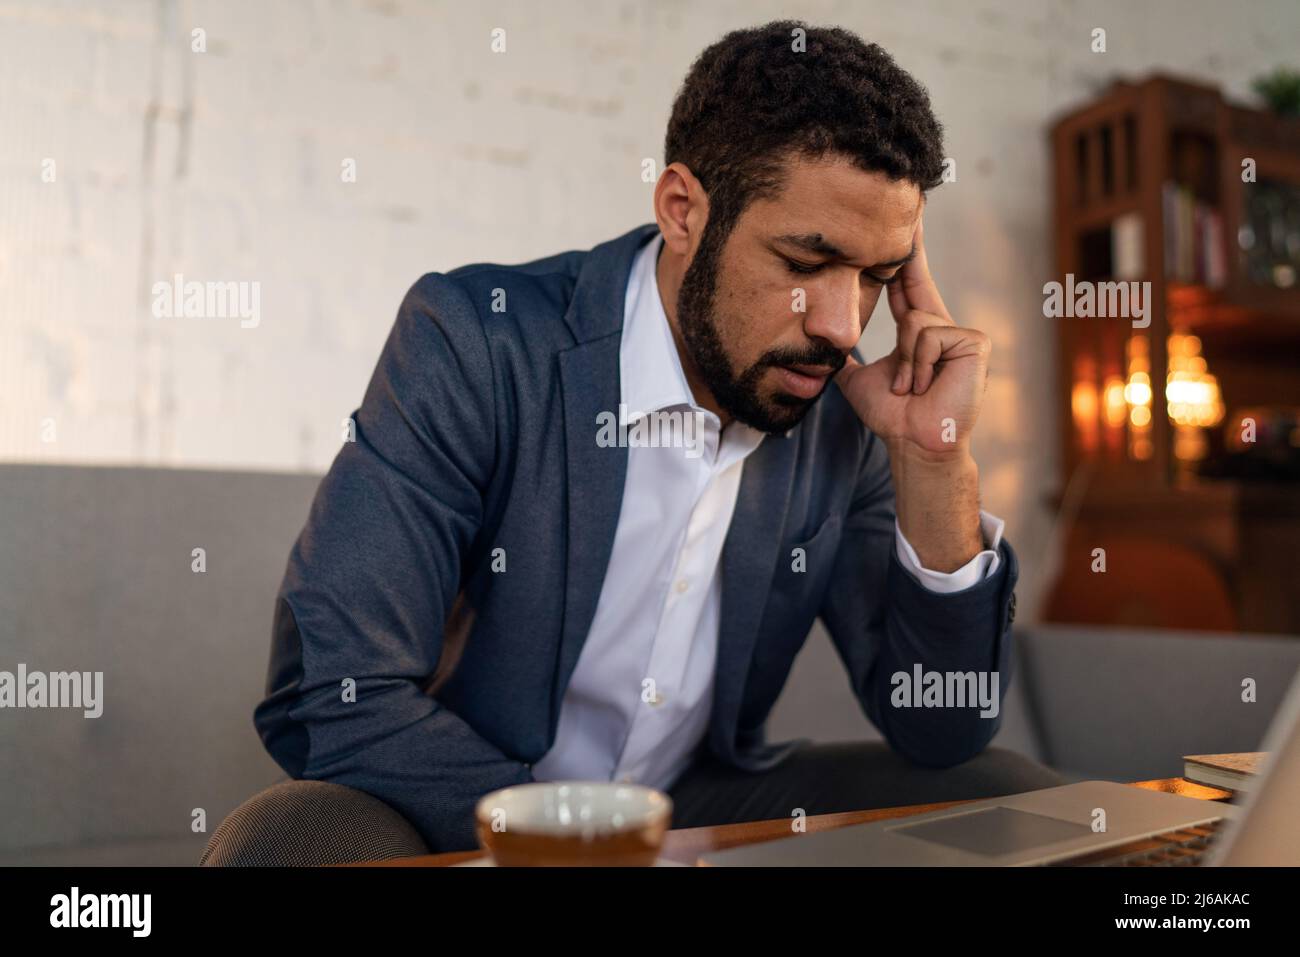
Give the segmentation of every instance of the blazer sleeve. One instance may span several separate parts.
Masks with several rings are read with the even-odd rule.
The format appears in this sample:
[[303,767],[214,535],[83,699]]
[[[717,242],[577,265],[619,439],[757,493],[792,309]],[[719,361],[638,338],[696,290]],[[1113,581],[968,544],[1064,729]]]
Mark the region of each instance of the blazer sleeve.
[[355,441],[346,441],[319,488],[304,529],[291,552],[275,611],[267,695],[254,712],[254,723],[270,755],[293,777],[335,782],[371,793],[408,818],[435,852],[474,848],[473,806],[490,790],[533,780],[528,766],[506,755],[423,689],[442,653],[444,625],[459,589],[462,563],[483,520],[483,492],[494,467],[496,444],[492,366],[480,321],[461,289],[447,278],[429,274],[407,292],[355,419]]
[[[1016,556],[1005,538],[1000,546],[1001,562],[997,572],[967,589],[947,595],[930,591],[899,563],[895,546],[895,497],[887,450],[875,435],[869,434],[846,524],[820,613],[848,673],[854,693],[867,715],[894,750],[917,764],[947,768],[975,756],[990,742],[1001,724],[1001,698],[1005,696],[1012,670],[1011,606],[1018,570]],[[900,671],[912,675],[918,663],[924,672],[995,672],[998,676],[998,715],[981,718],[980,708],[892,707],[892,676]]]

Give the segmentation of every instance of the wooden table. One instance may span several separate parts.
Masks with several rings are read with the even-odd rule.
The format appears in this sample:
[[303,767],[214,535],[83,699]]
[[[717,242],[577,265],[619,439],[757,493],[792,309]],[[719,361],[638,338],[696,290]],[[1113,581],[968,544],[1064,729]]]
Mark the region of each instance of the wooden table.
[[[772,820],[672,830],[667,834],[661,856],[669,860],[694,866],[701,854],[732,847],[763,842],[791,836],[791,819]],[[965,800],[939,803],[811,816],[806,819],[806,831],[810,833],[887,819],[899,818],[969,803]],[[1226,801],[1232,797],[1232,792],[1196,784],[1179,778],[1135,782],[1133,786],[1207,800]],[[379,862],[369,862],[354,866],[437,867],[457,864],[485,856],[483,851],[465,851],[419,856]]]

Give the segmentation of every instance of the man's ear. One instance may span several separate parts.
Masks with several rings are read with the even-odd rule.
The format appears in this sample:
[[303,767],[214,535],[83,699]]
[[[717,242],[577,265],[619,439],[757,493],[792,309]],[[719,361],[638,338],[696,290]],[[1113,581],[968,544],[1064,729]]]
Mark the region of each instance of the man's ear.
[[689,258],[698,246],[708,217],[708,197],[699,181],[684,163],[674,162],[665,168],[657,181],[654,194],[654,213],[667,249],[678,256]]

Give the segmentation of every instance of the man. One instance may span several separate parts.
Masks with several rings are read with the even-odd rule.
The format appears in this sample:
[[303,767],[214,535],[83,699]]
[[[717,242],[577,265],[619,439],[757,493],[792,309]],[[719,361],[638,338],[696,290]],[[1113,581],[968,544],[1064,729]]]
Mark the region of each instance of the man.
[[[1009,675],[1016,560],[998,519],[981,511],[970,439],[984,394],[990,340],[951,318],[927,267],[921,212],[943,166],[942,136],[923,89],[881,50],[844,31],[781,22],[729,34],[697,58],[674,104],[650,225],[593,248],[514,267],[479,264],[421,278],[407,295],[346,443],[321,486],[278,595],[268,693],[254,717],[268,750],[291,776],[352,786],[397,809],[435,851],[474,848],[473,805],[484,794],[510,784],[572,778],[636,781],[669,791],[676,827],[1010,792],[1059,783],[1053,773],[1001,751],[987,751]],[[816,748],[805,741],[767,743],[763,725],[816,616],[824,620],[864,710],[889,743]],[[894,352],[866,366],[852,353],[884,289],[898,329]],[[929,673],[959,676],[940,685],[909,686]]]

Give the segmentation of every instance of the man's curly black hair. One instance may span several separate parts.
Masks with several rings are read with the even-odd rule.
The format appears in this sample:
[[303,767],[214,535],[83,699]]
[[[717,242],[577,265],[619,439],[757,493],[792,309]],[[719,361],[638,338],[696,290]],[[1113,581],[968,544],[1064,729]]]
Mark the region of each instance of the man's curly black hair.
[[[731,32],[704,50],[694,62],[674,102],[665,140],[665,163],[683,162],[700,182],[709,197],[709,233],[724,241],[742,212],[755,198],[775,196],[782,186],[784,162],[796,155],[815,157],[841,153],[863,170],[881,172],[893,179],[911,181],[925,191],[940,184],[943,168],[942,128],[932,112],[927,91],[880,48],[843,29],[811,27],[801,21],[783,20]],[[797,30],[803,30],[804,50],[796,50]]]

